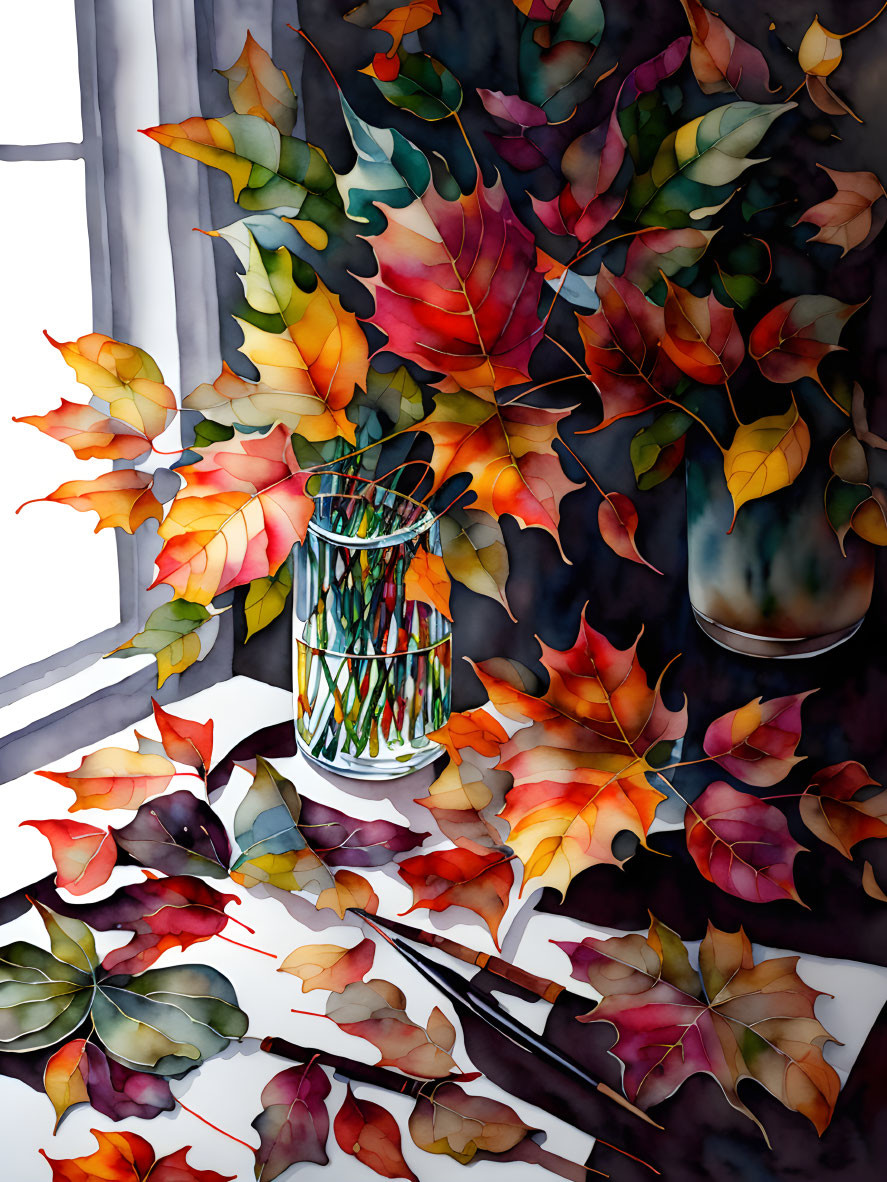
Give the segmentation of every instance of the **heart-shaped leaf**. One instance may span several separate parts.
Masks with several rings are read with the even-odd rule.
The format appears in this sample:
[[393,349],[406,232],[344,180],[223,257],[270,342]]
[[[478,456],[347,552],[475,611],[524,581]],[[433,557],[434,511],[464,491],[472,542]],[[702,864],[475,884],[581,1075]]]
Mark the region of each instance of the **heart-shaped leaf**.
[[328,1161],[325,1147],[329,1131],[329,1119],[325,1102],[330,1090],[329,1081],[324,1071],[315,1061],[307,1064],[288,1068],[274,1076],[264,1088],[261,1095],[262,1111],[251,1123],[260,1136],[260,1146],[255,1152],[256,1161],[255,1172],[257,1182],[271,1182],[296,1162],[311,1162],[323,1167]]
[[766,902],[789,899],[802,902],[796,890],[793,875],[794,858],[805,849],[791,837],[784,814],[773,806],[751,795],[737,791],[724,781],[715,781],[685,810],[685,829],[688,849],[702,875],[728,893],[749,902]]
[[402,1156],[400,1131],[397,1121],[385,1108],[371,1101],[355,1097],[349,1084],[342,1106],[336,1116],[333,1127],[336,1140],[340,1148],[383,1177],[391,1179],[403,1178],[411,1182],[420,1182]]
[[25,821],[21,823],[38,830],[50,843],[56,868],[56,884],[76,895],[86,894],[107,881],[117,860],[117,850],[114,839],[108,831],[75,821],[46,819]]
[[225,827],[210,806],[187,791],[178,791],[142,805],[131,822],[113,832],[115,842],[138,862],[168,875],[196,875],[214,878],[226,878],[230,859],[230,846]]
[[806,464],[810,448],[810,432],[793,399],[785,414],[768,416],[747,424],[739,424],[729,448],[724,454],[724,472],[734,508],[734,517],[728,532],[732,531],[739,509],[748,502],[768,495],[791,485]]

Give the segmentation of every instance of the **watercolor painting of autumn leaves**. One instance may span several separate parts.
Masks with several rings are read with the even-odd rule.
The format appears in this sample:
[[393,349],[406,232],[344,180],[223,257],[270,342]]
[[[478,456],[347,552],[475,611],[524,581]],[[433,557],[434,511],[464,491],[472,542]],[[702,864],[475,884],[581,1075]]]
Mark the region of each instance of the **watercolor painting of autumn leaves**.
[[[228,109],[142,129],[162,149],[210,170],[234,221],[200,228],[238,284],[228,304],[221,371],[190,392],[169,389],[145,342],[120,342],[98,331],[53,346],[91,397],[17,420],[114,469],[60,486],[45,499],[99,516],[98,528],[157,531],[155,584],[170,595],[110,657],[156,656],[158,690],[207,655],[222,611],[238,616],[234,673],[291,686],[290,615],[301,588],[299,561],[330,479],[392,492],[430,515],[440,539],[378,564],[361,550],[358,619],[395,620],[398,595],[452,626],[453,656],[425,686],[386,686],[368,710],[364,652],[330,677],[328,714],[370,762],[423,694],[439,694],[433,775],[386,784],[402,822],[416,803],[428,828],[367,816],[365,791],[326,800],[303,728],[275,721],[236,743],[209,720],[154,701],[151,734],[36,774],[71,793],[67,816],[26,820],[46,841],[55,869],[5,901],[4,917],[39,916],[40,943],[16,939],[0,952],[0,1071],[45,1094],[59,1122],[78,1104],[93,1109],[97,1150],[74,1158],[53,1155],[50,1118],[34,1178],[219,1182],[229,1176],[153,1150],[149,1122],[184,1105],[174,1086],[258,1031],[268,1070],[260,1107],[224,1133],[252,1153],[255,1179],[330,1177],[332,1142],[369,1174],[434,1182],[456,1163],[498,1163],[501,1177],[770,1179],[879,1176],[886,1021],[872,1011],[855,1058],[839,1073],[828,1008],[854,1002],[815,987],[799,957],[887,968],[887,795],[881,731],[883,613],[874,568],[887,536],[877,316],[887,171],[874,73],[885,34],[874,2],[767,13],[760,4],[578,0],[367,0],[355,8],[305,0],[269,51],[250,34],[224,78]],[[282,1014],[279,1037],[241,1003],[242,986],[196,956],[203,941],[238,939],[235,889],[265,899],[297,896],[341,928],[345,943],[300,944],[276,966],[309,994],[327,992],[323,1017],[338,1030],[333,1052]],[[587,1161],[567,1160],[485,1083],[596,1138]],[[425,1022],[411,1017],[413,969],[454,1008],[472,1070],[465,1070],[454,1023],[436,1003]],[[187,446],[168,461],[174,496],[143,460],[180,414]],[[551,929],[538,962],[513,964],[523,926]],[[417,943],[480,969],[470,982],[414,950]],[[508,1013],[511,998],[549,1008],[537,1031]],[[412,966],[391,980],[373,975],[374,960],[393,949]],[[94,932],[132,936],[100,956]],[[304,54],[300,86],[279,45]],[[396,1092],[413,1105],[405,1121],[388,1110]],[[233,808],[231,785],[246,771],[250,785]],[[116,886],[119,867],[138,868],[141,878]],[[381,880],[407,893],[392,910]],[[125,824],[103,824],[102,810],[123,810]],[[457,921],[471,948],[444,934]],[[306,695],[297,661],[296,714]],[[301,103],[309,138],[294,134]]]

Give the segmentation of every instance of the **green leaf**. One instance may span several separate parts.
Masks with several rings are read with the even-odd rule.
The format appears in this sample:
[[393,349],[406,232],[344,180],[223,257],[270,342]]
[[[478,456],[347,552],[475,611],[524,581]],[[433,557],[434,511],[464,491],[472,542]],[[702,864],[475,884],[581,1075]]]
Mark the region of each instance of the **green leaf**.
[[25,942],[19,941],[0,949],[0,1052],[22,1052],[46,1048],[67,1040],[86,1018],[91,1005],[94,982],[92,975],[58,959],[45,950]]
[[483,511],[466,508],[454,508],[440,519],[440,530],[443,560],[451,577],[476,593],[497,600],[514,620],[506,595],[506,584],[509,574],[509,559],[501,527],[496,519]]
[[247,640],[266,627],[282,613],[293,586],[293,562],[291,554],[286,562],[279,568],[275,575],[256,579],[249,584],[244,609],[247,626]]
[[154,609],[142,631],[106,656],[111,657],[126,657],[150,653],[156,656],[158,668],[158,688],[162,687],[170,675],[184,671],[196,662],[204,659],[212,647],[218,634],[220,613],[212,614],[201,605],[178,599]]
[[234,435],[234,427],[217,423],[204,419],[195,426],[193,448],[200,448],[207,447],[214,443],[230,440]]
[[358,117],[340,92],[340,99],[346,124],[357,158],[355,165],[347,174],[339,176],[337,183],[348,214],[353,220],[368,223],[367,234],[374,235],[384,232],[386,219],[373,202],[378,202],[393,208],[404,208],[427,189],[431,178],[431,168],[425,155],[396,130],[375,128]]
[[[412,54],[400,47],[398,51],[400,70],[396,78],[390,81],[382,80],[373,76],[373,81],[386,99],[396,107],[408,110],[426,121],[437,121],[451,116],[460,109],[463,98],[462,87],[458,80],[443,64],[427,54]],[[372,67],[368,67],[365,72],[371,72]],[[395,141],[395,150],[400,146]],[[403,205],[410,204],[404,200]]]
[[33,904],[37,910],[49,935],[52,955],[59,960],[69,964],[82,972],[93,974],[99,963],[93,933],[87,925],[75,918],[60,915],[37,900],[33,900]]
[[[402,431],[414,426],[424,417],[421,387],[404,365],[389,373],[382,373],[372,367],[368,370],[366,394],[357,399],[359,413],[358,424],[369,437],[364,443],[380,438],[384,435]],[[379,421],[379,415],[384,415],[386,422],[384,426]]]
[[604,31],[605,21],[601,0],[572,0],[559,21],[523,21],[520,35],[519,64],[521,97],[538,106],[544,106],[550,123],[555,123],[567,118],[573,109],[590,91],[593,84],[585,76]]
[[715,108],[668,135],[659,147],[650,170],[634,178],[629,189],[626,208],[641,225],[673,227],[689,225],[713,212],[727,201],[733,192],[733,183],[750,165],[762,162],[749,157],[773,122],[797,104],[762,104],[735,102]]
[[668,410],[657,416],[653,422],[636,433],[630,443],[630,455],[638,489],[645,491],[656,486],[668,478],[683,459],[686,433],[693,421],[690,417],[678,410]]
[[235,200],[245,210],[258,211],[286,207],[291,216],[307,220],[332,232],[339,230],[344,219],[341,199],[337,191],[335,174],[321,151],[304,141],[291,136],[282,136],[278,130],[258,115],[232,114],[220,119],[191,118],[180,124],[167,124],[148,129],[145,133],[163,146],[221,170],[230,177]]
[[102,983],[97,993],[92,1014],[97,1035],[112,1058],[134,1069],[165,1075],[175,1075],[191,1069],[224,1049],[231,1038],[241,1038],[248,1027],[247,1015],[238,1007],[236,994],[230,982],[218,971],[206,965],[182,965],[150,970],[133,978],[113,977]]

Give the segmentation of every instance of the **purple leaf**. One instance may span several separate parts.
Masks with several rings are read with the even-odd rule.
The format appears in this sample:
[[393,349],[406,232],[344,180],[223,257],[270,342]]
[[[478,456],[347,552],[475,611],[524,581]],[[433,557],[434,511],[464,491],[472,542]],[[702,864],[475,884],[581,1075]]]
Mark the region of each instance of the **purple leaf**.
[[354,819],[334,809],[303,797],[298,827],[310,847],[330,866],[378,866],[390,862],[395,854],[416,848],[429,836],[428,832],[415,833],[405,826],[383,820],[367,821]]
[[324,1103],[331,1089],[326,1074],[316,1062],[312,1061],[307,1064],[289,1068],[275,1075],[263,1089],[261,1100],[264,1109],[251,1123],[260,1136],[260,1146],[255,1152],[257,1182],[271,1182],[295,1163],[312,1162],[322,1166],[328,1163],[325,1146],[329,1132],[329,1117]]
[[195,874],[217,878],[227,877],[227,869],[230,859],[230,845],[224,826],[210,806],[185,789],[144,803],[138,810],[134,819],[122,828],[112,830],[116,843],[138,862],[169,875]]

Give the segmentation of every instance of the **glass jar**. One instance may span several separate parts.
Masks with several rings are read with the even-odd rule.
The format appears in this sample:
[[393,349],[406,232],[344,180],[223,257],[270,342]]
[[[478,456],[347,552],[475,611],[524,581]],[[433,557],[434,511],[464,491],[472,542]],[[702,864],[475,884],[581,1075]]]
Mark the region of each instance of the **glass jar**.
[[860,626],[871,601],[874,576],[873,548],[851,533],[845,538],[845,557],[824,512],[824,492],[829,473],[826,456],[811,456],[792,486],[741,506],[731,533],[733,507],[724,476],[722,455],[709,440],[700,440],[687,459],[688,588],[691,605],[700,627],[721,646],[737,652],[758,657],[806,657],[820,654],[850,638]]
[[304,543],[296,548],[293,645],[297,740],[302,751],[314,761],[341,775],[377,779],[401,776],[427,764],[439,754],[440,746],[426,735],[445,724],[450,712],[451,629],[448,619],[427,601],[407,597],[406,574],[415,558],[441,560],[438,522],[428,507],[398,492],[357,477],[326,473],[316,478],[315,508]]

